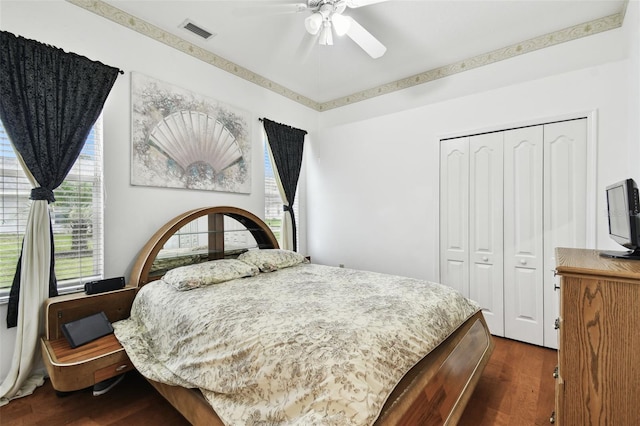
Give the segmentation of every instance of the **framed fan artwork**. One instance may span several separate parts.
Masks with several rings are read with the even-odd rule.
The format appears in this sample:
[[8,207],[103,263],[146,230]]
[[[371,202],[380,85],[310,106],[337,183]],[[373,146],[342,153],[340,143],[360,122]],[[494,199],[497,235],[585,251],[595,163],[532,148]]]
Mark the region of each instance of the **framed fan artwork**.
[[251,133],[249,113],[221,102],[138,73],[131,73],[132,148],[131,185],[206,190],[240,193],[250,193],[251,185]]

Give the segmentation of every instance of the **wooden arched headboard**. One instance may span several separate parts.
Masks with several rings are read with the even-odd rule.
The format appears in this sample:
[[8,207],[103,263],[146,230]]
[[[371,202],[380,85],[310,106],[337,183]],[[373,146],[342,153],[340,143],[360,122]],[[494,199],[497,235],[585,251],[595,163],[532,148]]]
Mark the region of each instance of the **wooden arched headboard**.
[[[236,257],[243,252],[252,248],[266,249],[279,248],[278,241],[268,226],[257,216],[240,208],[225,206],[205,207],[188,211],[177,216],[165,224],[149,239],[140,252],[130,274],[129,285],[140,287],[152,281],[159,279],[165,272],[173,267],[210,260]],[[204,246],[199,250],[194,250],[185,255],[185,251],[176,251],[163,266],[158,266],[157,262],[159,254],[169,240],[173,236],[205,240]],[[251,235],[252,241],[243,242],[238,246],[228,247],[226,243],[232,233],[239,237]],[[192,224],[197,224],[204,219],[200,218],[206,218],[206,229],[187,229]],[[230,219],[233,224],[237,222],[239,226],[228,228]]]

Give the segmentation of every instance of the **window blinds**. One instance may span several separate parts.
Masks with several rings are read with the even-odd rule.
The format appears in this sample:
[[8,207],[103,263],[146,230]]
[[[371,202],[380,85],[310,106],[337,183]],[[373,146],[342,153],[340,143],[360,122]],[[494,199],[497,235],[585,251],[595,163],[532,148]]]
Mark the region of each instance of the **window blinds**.
[[[55,246],[55,268],[59,291],[62,293],[83,287],[84,282],[103,277],[103,183],[101,118],[99,118],[88,137],[81,153],[62,185],[54,191],[56,202],[50,205],[50,210]],[[14,277],[17,260],[20,253],[31,202],[29,198],[31,189],[31,185],[24,173],[2,125],[0,121],[0,298],[6,297]]]

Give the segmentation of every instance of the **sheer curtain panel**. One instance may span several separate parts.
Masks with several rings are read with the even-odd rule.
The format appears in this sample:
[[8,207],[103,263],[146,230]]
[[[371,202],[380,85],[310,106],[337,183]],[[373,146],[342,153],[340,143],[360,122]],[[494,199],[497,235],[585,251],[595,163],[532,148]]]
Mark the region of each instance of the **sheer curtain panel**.
[[[46,298],[57,295],[57,283],[53,268],[54,251],[48,203],[55,202],[54,191],[63,181],[76,160],[93,125],[100,113],[120,70],[78,55],[0,30],[0,117],[11,142],[32,178],[31,208],[9,300],[7,319],[7,327],[17,327],[15,348],[9,372],[0,387],[0,405],[11,399],[30,393],[38,380],[28,379],[39,358],[38,337],[43,329],[42,305]],[[22,387],[26,383],[30,384],[30,390]]]

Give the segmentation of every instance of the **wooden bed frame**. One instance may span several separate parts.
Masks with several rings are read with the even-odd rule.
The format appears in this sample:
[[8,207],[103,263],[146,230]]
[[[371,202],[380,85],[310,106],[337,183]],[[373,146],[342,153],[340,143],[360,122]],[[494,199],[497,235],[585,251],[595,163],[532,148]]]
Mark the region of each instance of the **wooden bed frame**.
[[[456,425],[468,401],[493,350],[494,345],[482,313],[478,312],[464,323],[441,344],[432,351],[408,372],[391,394],[375,424],[380,425]],[[207,216],[208,230],[207,229],[208,249],[203,261],[238,256],[238,251],[225,249],[225,233],[238,231],[225,231],[225,217],[234,219],[246,228],[245,233],[250,233],[258,248],[279,248],[277,240],[267,225],[258,217],[242,209],[231,207],[207,207],[189,211],[176,217],[160,228],[143,247],[132,269],[129,285],[140,287],[159,278],[165,271],[154,271],[154,261],[169,238],[192,221]],[[168,385],[148,380],[192,425],[224,425],[202,394],[197,390]]]

